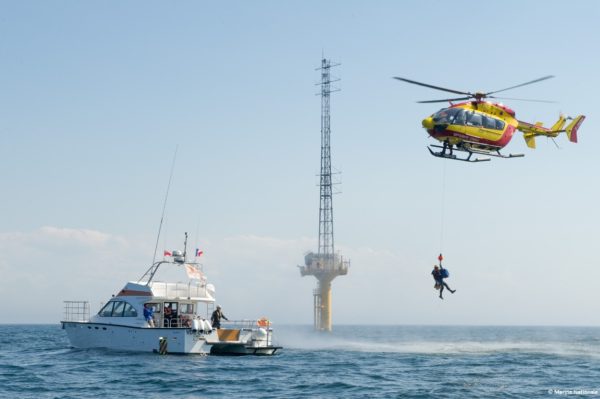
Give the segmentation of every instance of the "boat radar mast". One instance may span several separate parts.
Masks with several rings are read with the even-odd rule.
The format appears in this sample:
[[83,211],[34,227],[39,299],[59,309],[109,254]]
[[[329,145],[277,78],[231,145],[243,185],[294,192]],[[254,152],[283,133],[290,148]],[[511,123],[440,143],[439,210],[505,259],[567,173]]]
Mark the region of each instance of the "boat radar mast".
[[316,331],[325,331],[330,332],[332,328],[331,305],[331,284],[334,278],[340,275],[346,275],[348,271],[349,261],[335,253],[333,222],[332,189],[331,155],[330,150],[330,93],[340,90],[331,88],[331,83],[340,79],[331,80],[330,69],[340,64],[332,65],[330,60],[323,58],[321,62],[321,67],[317,69],[321,71],[321,98],[321,159],[320,184],[319,235],[318,253],[311,252],[305,255],[305,266],[299,266],[301,276],[312,275],[316,277],[318,281],[317,289],[313,291],[314,303],[314,327]]
[[173,263],[165,260],[154,262],[150,268],[146,271],[142,277],[138,280],[139,282],[144,281],[144,278],[148,276],[148,279],[145,285],[149,286],[152,281],[154,276],[158,270],[161,265],[165,263],[172,263],[181,265],[187,263],[187,247],[188,233],[185,231],[184,248],[183,252],[179,250],[174,250],[171,252],[173,260]]

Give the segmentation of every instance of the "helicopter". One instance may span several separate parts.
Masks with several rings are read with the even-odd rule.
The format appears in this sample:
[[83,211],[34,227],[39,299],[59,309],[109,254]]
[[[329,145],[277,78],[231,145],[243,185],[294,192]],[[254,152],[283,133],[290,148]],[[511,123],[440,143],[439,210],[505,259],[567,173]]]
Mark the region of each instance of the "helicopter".
[[[543,122],[530,123],[517,120],[514,111],[501,103],[490,102],[484,99],[502,99],[551,103],[552,101],[495,97],[491,95],[549,79],[555,76],[549,75],[524,83],[499,90],[488,92],[468,92],[449,89],[400,77],[393,77],[398,80],[417,85],[461,95],[461,97],[436,100],[418,101],[418,103],[433,103],[448,102],[450,106],[442,109],[423,120],[422,125],[427,131],[430,136],[442,143],[442,145],[433,144],[427,147],[431,155],[442,158],[471,162],[490,161],[490,158],[477,158],[478,155],[491,156],[502,158],[510,158],[523,157],[525,154],[511,154],[505,155],[500,152],[511,140],[516,130],[522,131],[527,147],[536,149],[535,136],[545,136],[553,139],[561,133],[566,133],[569,141],[577,143],[577,131],[585,118],[583,114],[573,118],[560,115],[559,119],[549,128],[543,127]],[[455,151],[465,152],[467,157],[456,157]],[[453,102],[468,100],[460,103]],[[442,150],[433,150],[432,147]],[[570,119],[569,125],[565,126]]]

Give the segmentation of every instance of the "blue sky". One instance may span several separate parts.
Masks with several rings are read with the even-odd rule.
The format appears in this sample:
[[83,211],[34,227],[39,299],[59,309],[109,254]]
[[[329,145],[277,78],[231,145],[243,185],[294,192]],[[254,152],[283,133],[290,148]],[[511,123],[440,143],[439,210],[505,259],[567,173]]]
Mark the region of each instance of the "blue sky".
[[[334,167],[342,171],[340,193],[334,200],[336,246],[353,261],[349,275],[334,281],[334,323],[443,324],[600,324],[593,303],[600,274],[596,257],[598,144],[596,110],[600,5],[592,1],[540,1],[479,4],[465,1],[378,2],[149,2],[1,1],[0,26],[0,152],[3,195],[0,230],[0,299],[21,298],[23,310],[13,322],[58,322],[64,299],[89,299],[94,307],[144,272],[151,259],[173,153],[179,147],[160,249],[178,247],[186,230],[205,251],[205,268],[227,313],[241,319],[266,315],[281,323],[312,323],[312,278],[300,278],[296,265],[302,262],[304,252],[315,249],[318,226],[318,191],[320,104],[317,71],[322,54],[342,64],[334,70],[342,90],[332,97],[332,150]],[[539,139],[537,151],[530,151],[518,134],[505,150],[527,157],[472,165],[435,159],[426,150],[429,140],[419,121],[440,107],[414,101],[444,97],[444,93],[395,81],[395,75],[461,90],[496,90],[550,74],[557,78],[507,92],[506,96],[557,100],[554,104],[507,102],[521,120],[553,124],[559,113],[588,115],[575,146],[561,136],[556,143]],[[429,271],[440,249],[444,251],[457,294],[443,302],[435,297]]]

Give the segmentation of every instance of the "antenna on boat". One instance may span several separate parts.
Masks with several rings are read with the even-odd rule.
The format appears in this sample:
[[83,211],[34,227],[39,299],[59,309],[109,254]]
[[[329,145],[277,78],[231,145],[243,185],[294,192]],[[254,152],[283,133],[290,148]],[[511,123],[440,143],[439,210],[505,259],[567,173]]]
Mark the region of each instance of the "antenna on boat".
[[184,260],[184,264],[185,263],[187,259],[186,254],[187,256],[187,246],[188,234],[189,233],[185,232],[184,249],[183,256]]
[[159,226],[156,243],[153,258],[152,265],[154,265],[156,261],[156,255],[160,237],[162,227],[166,208],[171,183],[173,175],[176,157],[178,149],[178,144],[176,146],[172,162],[170,175],[167,188],[163,205],[163,208]]
[[166,207],[168,196],[173,175],[176,157],[178,149],[178,145],[176,145],[171,167],[170,175],[164,200],[162,213],[160,221],[159,226],[152,263],[150,267],[138,281],[142,281],[146,276],[149,276],[146,285],[149,285],[157,271],[160,265],[167,262],[165,260],[156,262],[156,255],[160,238]]

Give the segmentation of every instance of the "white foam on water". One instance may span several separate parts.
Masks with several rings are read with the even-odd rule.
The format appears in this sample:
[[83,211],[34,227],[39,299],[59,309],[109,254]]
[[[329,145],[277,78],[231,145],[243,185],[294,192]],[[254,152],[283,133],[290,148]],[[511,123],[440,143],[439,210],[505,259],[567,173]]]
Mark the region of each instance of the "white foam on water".
[[465,340],[443,341],[423,340],[373,341],[322,335],[311,333],[288,333],[287,333],[283,342],[284,346],[291,349],[314,350],[329,350],[350,351],[374,353],[453,354],[474,354],[527,353],[546,354],[564,356],[582,356],[596,358],[600,358],[600,342],[585,343],[550,340],[546,341],[520,340],[487,341]]

